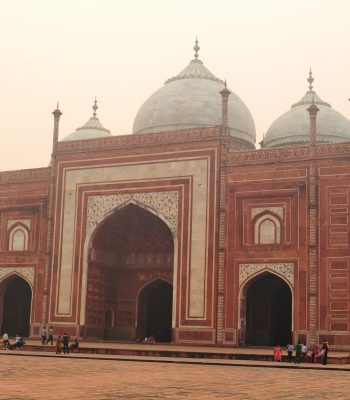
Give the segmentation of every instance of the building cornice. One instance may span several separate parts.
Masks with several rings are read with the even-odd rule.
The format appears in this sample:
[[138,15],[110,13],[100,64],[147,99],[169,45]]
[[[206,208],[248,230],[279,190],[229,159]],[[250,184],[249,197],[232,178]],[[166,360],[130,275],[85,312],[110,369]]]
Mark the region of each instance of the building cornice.
[[42,167],[44,168],[27,169],[10,171],[6,171],[0,172],[0,184],[18,182],[25,182],[42,181],[48,179],[50,175],[50,167]]

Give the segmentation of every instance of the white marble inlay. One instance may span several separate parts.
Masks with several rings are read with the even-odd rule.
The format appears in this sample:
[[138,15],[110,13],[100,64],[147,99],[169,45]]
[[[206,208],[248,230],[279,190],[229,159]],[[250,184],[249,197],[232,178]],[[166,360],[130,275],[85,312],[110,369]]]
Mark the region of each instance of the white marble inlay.
[[147,192],[143,193],[108,195],[90,196],[88,200],[87,219],[87,231],[92,231],[105,217],[109,212],[115,209],[119,206],[126,203],[134,203],[141,207],[144,205],[148,206],[157,215],[161,215],[165,217],[172,232],[176,235],[178,223],[178,191],[164,191],[162,192]]
[[[208,192],[208,158],[199,159],[190,159],[165,161],[155,164],[126,164],[108,165],[83,169],[66,169],[65,174],[65,183],[62,202],[62,229],[60,241],[59,258],[58,307],[58,315],[67,315],[71,314],[73,266],[76,258],[74,252],[75,247],[76,229],[75,225],[77,205],[76,189],[78,185],[86,183],[121,182],[148,179],[159,179],[186,176],[192,176],[192,183],[191,202],[194,206],[191,210],[191,219],[192,225],[190,242],[189,263],[189,293],[188,316],[196,318],[204,318],[205,312],[207,255],[207,232],[208,228],[207,221],[207,214],[209,197]],[[84,263],[81,292],[83,297],[87,278],[87,267]],[[172,219],[172,212],[168,211],[168,219]],[[187,225],[182,229],[188,229]],[[81,299],[83,305],[85,299]]]
[[263,271],[269,271],[276,272],[284,277],[290,283],[293,288],[294,286],[294,263],[253,263],[249,264],[239,264],[239,284],[240,286],[251,277],[251,276]]
[[5,279],[10,275],[14,273],[18,273],[18,275],[25,277],[31,284],[33,287],[34,283],[34,278],[35,268],[32,266],[5,266],[7,267],[0,266],[0,281],[4,280]]
[[265,211],[269,211],[277,215],[282,219],[283,219],[283,207],[279,206],[277,207],[257,207],[251,208],[251,220],[254,219],[255,216]]
[[31,226],[31,220],[29,219],[9,219],[7,223],[7,229],[11,228],[14,224],[19,223],[25,225],[29,230]]

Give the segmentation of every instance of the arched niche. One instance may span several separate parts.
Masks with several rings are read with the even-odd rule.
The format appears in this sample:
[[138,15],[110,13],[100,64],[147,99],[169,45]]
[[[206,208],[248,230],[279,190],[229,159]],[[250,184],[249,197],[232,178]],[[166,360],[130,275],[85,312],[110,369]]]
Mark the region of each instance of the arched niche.
[[10,228],[9,233],[9,237],[8,241],[9,245],[9,250],[12,251],[24,251],[28,250],[28,242],[29,236],[27,227],[20,223],[18,223]]
[[171,342],[172,338],[172,309],[173,287],[171,283],[157,278],[143,286],[139,291],[137,305],[137,338],[141,340],[146,337],[154,336],[157,342]]
[[239,326],[240,332],[240,342],[251,345],[264,346],[285,345],[292,340],[293,320],[293,292],[289,282],[283,277],[271,271],[264,270],[252,276],[243,283],[240,292]]
[[281,244],[281,222],[279,217],[270,212],[265,212],[255,217],[253,221],[254,237],[254,244],[264,245],[267,244]]
[[[172,281],[174,272],[174,236],[165,221],[145,208],[133,203],[123,207],[119,207],[99,224],[92,234],[87,259],[88,264],[87,285],[85,304],[85,336],[89,338],[101,338],[106,336],[107,328],[109,339],[120,340],[136,340],[136,321],[137,297],[140,286],[158,276]],[[110,308],[114,313],[114,326],[106,328],[104,311]]]
[[1,322],[1,333],[7,332],[9,336],[14,336],[18,334],[27,338],[30,334],[31,307],[32,299],[32,289],[29,282],[18,274],[11,274],[2,281],[0,285]]

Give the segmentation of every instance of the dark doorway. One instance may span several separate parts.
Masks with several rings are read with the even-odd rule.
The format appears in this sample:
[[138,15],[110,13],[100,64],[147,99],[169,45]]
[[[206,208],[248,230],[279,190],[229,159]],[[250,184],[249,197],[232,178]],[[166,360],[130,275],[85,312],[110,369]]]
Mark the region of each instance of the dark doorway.
[[144,288],[140,294],[138,304],[138,336],[140,339],[151,335],[155,336],[157,342],[171,342],[172,336],[172,300],[173,290],[172,285],[162,280],[156,280]]
[[279,344],[284,346],[291,341],[292,301],[291,290],[285,281],[275,275],[270,273],[266,273],[256,278],[248,287],[246,297],[246,343],[251,345],[264,346],[273,346]]
[[6,332],[10,336],[14,336],[18,334],[25,337],[28,337],[30,333],[30,323],[31,301],[32,293],[29,285],[23,278],[18,277],[8,279],[10,279],[4,291],[2,320],[1,329],[2,333]]

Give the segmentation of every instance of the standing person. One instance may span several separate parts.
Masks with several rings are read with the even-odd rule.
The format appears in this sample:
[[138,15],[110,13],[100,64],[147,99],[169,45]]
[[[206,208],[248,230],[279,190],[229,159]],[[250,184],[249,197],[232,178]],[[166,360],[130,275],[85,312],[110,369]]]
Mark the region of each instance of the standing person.
[[279,344],[274,348],[274,358],[275,362],[278,361],[278,362],[282,361],[282,350]]
[[306,343],[304,343],[303,345],[302,343],[301,349],[302,361],[304,362],[306,361],[306,357],[307,355],[308,349],[306,345]]
[[62,340],[61,336],[58,336],[56,343],[56,354],[61,354],[62,348]]
[[47,333],[46,326],[44,326],[40,329],[40,333],[42,345],[45,345],[47,337]]
[[51,327],[49,328],[47,338],[46,343],[47,345],[50,340],[52,346],[53,344],[53,326],[49,326]]
[[63,353],[68,355],[69,353],[69,335],[67,333],[63,333],[65,334],[62,336],[63,349]]
[[322,347],[323,353],[322,363],[323,365],[327,365],[328,359],[329,344],[327,340],[324,340],[323,343]]
[[315,346],[312,351],[311,358],[311,363],[317,363],[319,354],[319,348],[316,346]]
[[294,345],[292,344],[288,344],[287,346],[288,362],[290,363],[292,362],[292,358],[294,349]]
[[299,365],[301,358],[301,349],[302,347],[300,342],[299,340],[295,346],[296,355],[295,356],[295,363],[298,363]]

